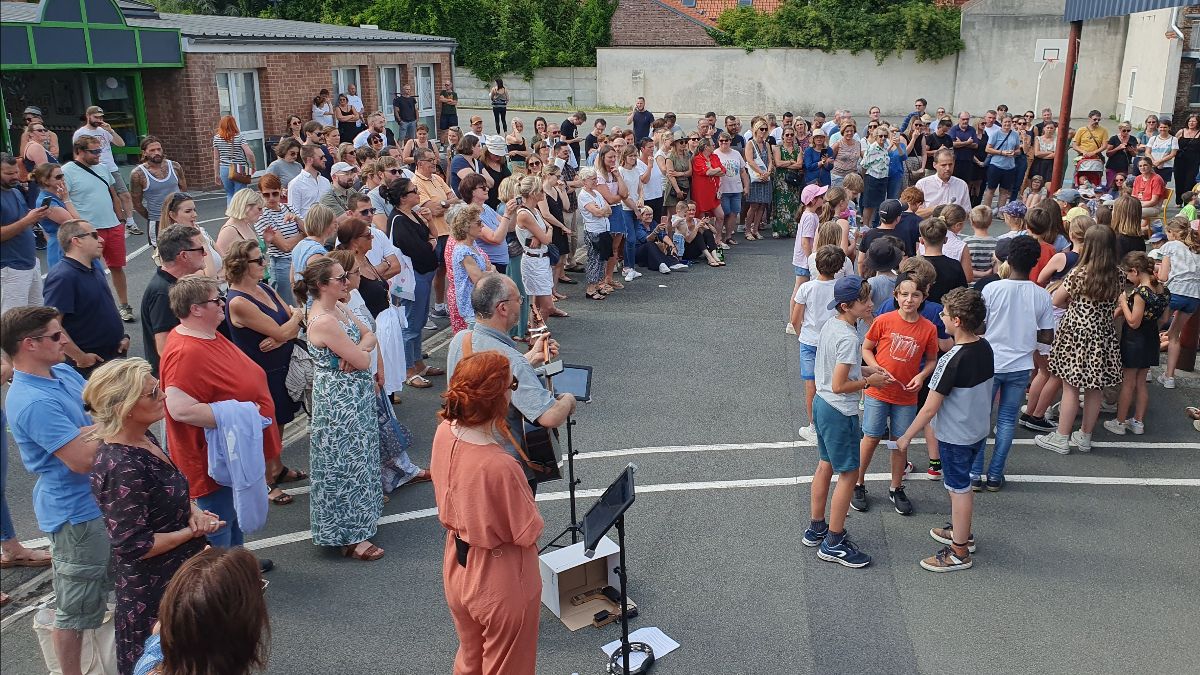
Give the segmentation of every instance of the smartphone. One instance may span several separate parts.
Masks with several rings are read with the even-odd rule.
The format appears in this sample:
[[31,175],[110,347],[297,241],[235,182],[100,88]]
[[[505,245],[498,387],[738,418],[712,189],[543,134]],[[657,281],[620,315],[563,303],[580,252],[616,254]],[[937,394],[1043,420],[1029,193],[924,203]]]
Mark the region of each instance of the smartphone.
[[47,208],[51,205],[51,201],[52,201],[51,197],[47,195],[42,199],[41,204],[41,208]]

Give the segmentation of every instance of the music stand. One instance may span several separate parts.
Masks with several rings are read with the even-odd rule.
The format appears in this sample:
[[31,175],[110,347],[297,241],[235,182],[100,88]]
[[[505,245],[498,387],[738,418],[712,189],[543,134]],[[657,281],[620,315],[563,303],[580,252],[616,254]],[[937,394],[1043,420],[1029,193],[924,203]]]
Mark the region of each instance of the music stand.
[[630,654],[635,644],[638,651],[645,654],[647,659],[639,672],[646,672],[654,660],[653,651],[649,645],[640,642],[630,643],[629,637],[624,515],[636,498],[634,475],[637,466],[630,462],[620,475],[605,491],[584,517],[582,525],[584,544],[584,555],[589,558],[594,555],[600,540],[608,530],[615,526],[618,534],[619,558],[618,576],[620,584],[620,598],[619,615],[622,631],[621,644],[610,659],[608,673],[615,672],[615,664],[620,654],[623,675],[630,675]]
[[[577,401],[586,403],[591,401],[592,367],[564,364],[560,361],[546,364],[544,374],[556,393],[571,393]],[[578,452],[574,449],[573,442],[572,429],[576,422],[569,414],[565,423],[567,443],[566,454],[570,520],[568,526],[539,550],[539,554],[550,548],[562,548],[568,545],[557,542],[569,534],[571,538],[571,544],[575,544],[582,532],[577,516],[576,488],[582,481],[575,477],[573,458]],[[559,382],[555,383],[553,378],[559,378]]]

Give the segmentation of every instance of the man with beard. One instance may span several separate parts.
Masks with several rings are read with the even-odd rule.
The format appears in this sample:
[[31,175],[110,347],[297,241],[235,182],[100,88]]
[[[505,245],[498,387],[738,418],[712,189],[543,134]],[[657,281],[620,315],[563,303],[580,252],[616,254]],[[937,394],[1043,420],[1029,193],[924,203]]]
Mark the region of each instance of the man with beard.
[[384,147],[397,146],[396,140],[391,130],[386,127],[386,118],[381,111],[376,111],[367,118],[367,129],[357,134],[353,140],[353,144],[356,149],[366,146],[369,138],[372,133],[378,134],[384,138]]
[[164,199],[176,192],[186,192],[187,188],[186,181],[180,163],[165,159],[162,143],[155,136],[147,136],[140,144],[143,162],[131,172],[130,189],[134,209],[148,222],[147,234],[151,247],[157,247],[158,223],[160,218]]
[[19,181],[18,159],[3,152],[0,156],[0,243],[0,278],[3,288],[0,294],[0,311],[5,312],[13,308],[28,305],[41,305],[43,301],[41,274],[35,247],[35,239],[32,227],[47,215],[49,206],[37,206],[38,192],[26,192]]
[[329,208],[337,214],[341,214],[351,210],[349,199],[352,194],[361,194],[353,187],[358,175],[358,168],[346,162],[339,162],[331,168],[332,184],[320,197],[319,203]]
[[[322,147],[309,144],[302,146],[300,153],[300,160],[304,167],[300,174],[288,183],[289,204],[301,219],[305,217],[309,209],[318,202],[321,196],[330,189],[330,180],[323,175],[326,166],[326,162]],[[326,134],[327,140],[329,136],[327,129]]]
[[114,188],[118,198],[116,204],[116,215],[121,219],[130,234],[138,235],[143,234],[133,221],[132,196],[117,166],[111,149],[113,145],[124,147],[125,143],[122,137],[114,131],[112,127],[104,121],[105,110],[98,106],[90,106],[85,112],[85,125],[74,132],[72,141],[77,141],[83,136],[90,136],[96,138],[100,145],[101,151],[100,157],[104,170],[111,178],[110,183]]
[[380,185],[370,190],[367,194],[375,211],[371,219],[372,224],[381,231],[388,232],[388,225],[393,207],[381,193],[390,185],[401,177],[412,179],[412,173],[403,167],[397,158],[389,156],[379,158],[376,162],[381,180]]

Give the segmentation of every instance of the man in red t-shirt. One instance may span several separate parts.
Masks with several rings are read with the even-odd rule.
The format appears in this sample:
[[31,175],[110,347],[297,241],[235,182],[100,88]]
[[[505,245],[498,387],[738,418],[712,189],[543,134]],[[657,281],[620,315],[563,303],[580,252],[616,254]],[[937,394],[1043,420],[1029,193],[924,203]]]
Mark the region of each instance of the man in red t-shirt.
[[1155,172],[1151,161],[1144,157],[1139,160],[1138,168],[1140,173],[1135,180],[1131,195],[1142,203],[1142,214],[1144,220],[1161,216],[1163,212],[1163,204],[1166,193],[1166,187],[1162,177]]
[[[865,393],[860,452],[860,471],[852,505],[857,510],[866,511],[866,503],[864,479],[877,445],[885,435],[895,438],[906,431],[916,415],[919,391],[936,366],[938,354],[937,330],[932,322],[921,316],[920,309],[927,296],[914,278],[903,273],[897,276],[894,294],[897,310],[876,316],[861,347],[865,365],[883,367],[895,381],[885,386],[868,388]],[[904,491],[902,481],[908,461],[907,454],[891,448],[889,499],[899,514],[908,515],[912,513],[912,506]]]

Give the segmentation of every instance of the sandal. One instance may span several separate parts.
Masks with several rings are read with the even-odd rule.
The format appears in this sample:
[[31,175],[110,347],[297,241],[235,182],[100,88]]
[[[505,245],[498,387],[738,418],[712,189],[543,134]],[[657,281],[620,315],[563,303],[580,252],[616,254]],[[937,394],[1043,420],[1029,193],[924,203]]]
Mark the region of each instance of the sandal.
[[579,283],[575,280],[565,276],[558,279],[558,282],[570,285],[575,285]]
[[623,289],[626,287],[621,283],[614,280],[609,284],[610,288],[615,289]]
[[556,301],[561,301],[569,299],[569,296],[558,292],[553,292],[553,296]]
[[[51,565],[51,557],[48,551],[44,551],[35,549],[26,549],[28,552],[25,556],[6,559],[0,559],[0,567],[5,569],[15,567],[46,567]],[[44,558],[38,554],[45,554]],[[31,553],[33,557],[29,557]]]
[[420,374],[420,375],[430,377],[434,377],[443,376],[447,373],[444,369],[436,367],[430,366],[426,366]]
[[274,478],[274,484],[285,483],[298,482],[309,478],[309,474],[303,471],[289,469],[285,465]]
[[602,286],[604,285],[598,287],[597,292],[605,296],[606,296],[614,292],[615,289],[609,286]]
[[404,384],[411,387],[420,389],[429,388],[433,386],[429,380],[419,374],[411,376],[404,381]]
[[586,297],[592,300],[604,300],[608,297],[600,291],[595,291],[586,294]]
[[271,490],[280,490],[280,493],[274,497],[268,496],[270,502],[276,505],[288,505],[294,503],[294,498],[289,494],[281,490],[277,487],[272,486]]
[[431,474],[427,469],[423,469],[418,472],[418,474],[408,481],[405,485],[410,485],[418,483],[427,482],[432,480]]
[[358,544],[349,545],[342,547],[342,553],[344,557],[350,558],[363,561],[376,561],[383,557],[385,551],[372,543],[369,543],[368,547],[362,552],[358,552]]
[[549,314],[550,317],[556,317],[569,318],[569,314],[563,311],[556,308],[555,311]]
[[721,263],[717,262],[709,261],[707,264],[711,267],[717,267],[721,266]]
[[1194,407],[1187,407],[1185,411],[1189,418],[1193,420],[1200,420],[1200,408]]

